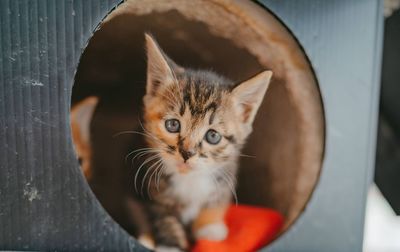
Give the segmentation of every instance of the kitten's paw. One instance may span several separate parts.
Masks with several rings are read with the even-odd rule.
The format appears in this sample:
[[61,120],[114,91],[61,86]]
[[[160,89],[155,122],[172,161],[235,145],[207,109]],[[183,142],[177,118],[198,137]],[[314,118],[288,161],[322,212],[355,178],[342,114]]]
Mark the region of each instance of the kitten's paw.
[[224,240],[227,236],[228,234],[228,230],[226,226],[223,222],[219,222],[217,223],[209,224],[197,230],[195,235],[197,240],[198,239],[205,239],[209,240],[218,241]]
[[[184,228],[177,218],[172,216],[169,216],[164,218],[160,219],[154,223],[156,232],[155,237],[157,247],[179,248],[183,251],[189,247],[189,242]],[[179,251],[181,250],[176,250]]]
[[149,234],[143,234],[138,237],[138,241],[144,246],[149,249],[154,250],[155,248],[155,243],[153,237]]
[[176,247],[164,246],[158,246],[155,248],[155,252],[184,252],[184,250],[182,250]]

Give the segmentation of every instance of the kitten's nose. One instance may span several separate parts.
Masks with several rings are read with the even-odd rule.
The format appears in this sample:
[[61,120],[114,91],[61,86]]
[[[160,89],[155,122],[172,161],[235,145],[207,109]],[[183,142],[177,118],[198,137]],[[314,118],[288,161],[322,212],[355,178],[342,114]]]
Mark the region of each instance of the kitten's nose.
[[182,148],[180,148],[179,151],[183,158],[185,162],[191,157],[195,155],[196,153],[194,149],[190,149],[186,150]]

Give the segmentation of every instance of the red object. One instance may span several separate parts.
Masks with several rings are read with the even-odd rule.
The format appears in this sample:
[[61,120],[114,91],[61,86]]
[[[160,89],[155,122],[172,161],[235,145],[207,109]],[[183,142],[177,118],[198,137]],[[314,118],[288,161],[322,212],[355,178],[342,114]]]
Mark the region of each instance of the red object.
[[225,221],[228,227],[229,231],[228,237],[222,241],[198,240],[192,250],[192,252],[245,252],[256,251],[274,239],[282,227],[283,223],[283,216],[275,210],[242,205],[237,205],[239,206],[231,205],[228,210],[225,217]]

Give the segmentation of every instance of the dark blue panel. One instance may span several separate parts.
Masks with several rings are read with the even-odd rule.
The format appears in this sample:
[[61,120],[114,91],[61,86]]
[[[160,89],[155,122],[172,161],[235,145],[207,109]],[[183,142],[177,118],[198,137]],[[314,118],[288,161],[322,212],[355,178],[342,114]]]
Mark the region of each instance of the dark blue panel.
[[136,247],[135,243],[104,211],[95,199],[80,173],[73,150],[68,123],[70,96],[74,73],[82,50],[95,27],[118,1],[27,1],[1,0],[0,8],[0,133],[0,249],[81,251],[86,250],[98,251],[105,250],[128,251]]

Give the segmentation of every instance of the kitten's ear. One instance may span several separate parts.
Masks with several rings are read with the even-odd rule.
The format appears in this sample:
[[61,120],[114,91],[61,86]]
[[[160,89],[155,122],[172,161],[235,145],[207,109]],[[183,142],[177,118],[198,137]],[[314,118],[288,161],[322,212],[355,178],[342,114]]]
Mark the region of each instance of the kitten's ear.
[[238,111],[241,121],[246,124],[252,124],[258,109],[264,97],[272,76],[272,71],[264,71],[255,76],[248,80],[243,82],[237,86],[233,89],[232,94],[234,105]]
[[147,85],[146,90],[147,94],[154,94],[157,89],[160,85],[166,85],[175,82],[175,77],[173,68],[175,65],[165,54],[161,49],[153,37],[145,32],[146,45],[147,53]]
[[90,127],[94,112],[97,106],[99,100],[98,97],[91,96],[76,104],[72,107],[70,115],[72,136],[78,156],[80,160],[82,169],[86,178],[90,180],[92,175],[91,160],[91,156],[92,150],[90,136],[91,134]]

